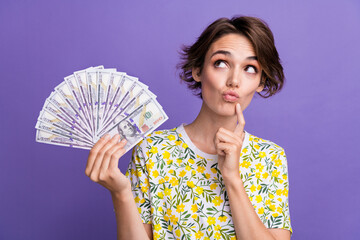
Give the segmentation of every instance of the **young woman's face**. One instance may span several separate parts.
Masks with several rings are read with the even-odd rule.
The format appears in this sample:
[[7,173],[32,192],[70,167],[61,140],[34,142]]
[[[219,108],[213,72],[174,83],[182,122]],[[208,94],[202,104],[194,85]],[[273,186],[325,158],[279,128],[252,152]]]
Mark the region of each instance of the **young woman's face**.
[[202,85],[202,98],[207,107],[214,112],[220,115],[227,116],[231,116],[235,114],[235,104],[239,102],[243,111],[250,103],[255,92],[260,92],[263,88],[260,84],[261,70],[252,46],[249,40],[244,36],[237,34],[227,34],[216,41],[211,45],[205,57],[203,69],[200,75],[197,75],[199,69],[193,69],[193,77],[196,81],[200,81]]

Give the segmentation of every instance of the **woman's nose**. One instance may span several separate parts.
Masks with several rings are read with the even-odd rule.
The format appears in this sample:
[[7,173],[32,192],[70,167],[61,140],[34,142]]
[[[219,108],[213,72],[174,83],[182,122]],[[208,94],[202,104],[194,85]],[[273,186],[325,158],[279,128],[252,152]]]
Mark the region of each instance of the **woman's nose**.
[[239,79],[241,78],[240,75],[239,71],[235,70],[231,71],[228,77],[227,84],[228,87],[237,88],[239,87],[240,83],[241,80]]

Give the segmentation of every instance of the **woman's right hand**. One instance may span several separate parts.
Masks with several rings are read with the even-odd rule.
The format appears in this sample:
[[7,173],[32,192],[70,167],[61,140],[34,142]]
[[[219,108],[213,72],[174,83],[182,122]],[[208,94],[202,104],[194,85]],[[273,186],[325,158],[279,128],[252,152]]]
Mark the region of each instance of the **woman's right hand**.
[[130,182],[126,176],[122,174],[118,166],[119,159],[125,152],[124,147],[126,143],[125,139],[119,142],[120,137],[117,133],[111,140],[109,135],[106,135],[99,139],[97,143],[93,147],[90,151],[88,158],[87,165],[85,171],[85,173],[91,180],[100,184],[106,188],[113,194],[120,194],[124,191],[128,190],[131,186]]

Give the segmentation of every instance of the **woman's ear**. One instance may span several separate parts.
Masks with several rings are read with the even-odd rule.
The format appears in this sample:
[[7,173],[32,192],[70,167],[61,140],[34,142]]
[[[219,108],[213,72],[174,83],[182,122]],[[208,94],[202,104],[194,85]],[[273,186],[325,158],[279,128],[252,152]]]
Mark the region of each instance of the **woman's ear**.
[[257,92],[261,92],[264,88],[265,87],[265,83],[266,79],[262,73],[260,83],[256,90]]
[[192,71],[192,75],[193,79],[197,82],[201,82],[200,77],[200,69],[198,68],[193,68]]

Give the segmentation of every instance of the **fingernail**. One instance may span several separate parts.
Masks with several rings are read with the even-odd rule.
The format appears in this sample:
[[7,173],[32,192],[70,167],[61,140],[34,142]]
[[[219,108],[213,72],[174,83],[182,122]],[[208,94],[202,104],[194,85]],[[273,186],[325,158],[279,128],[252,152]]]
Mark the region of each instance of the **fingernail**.
[[108,134],[106,134],[103,136],[104,140],[108,140],[110,137],[110,135]]
[[121,143],[126,143],[126,139],[125,138],[121,140]]

